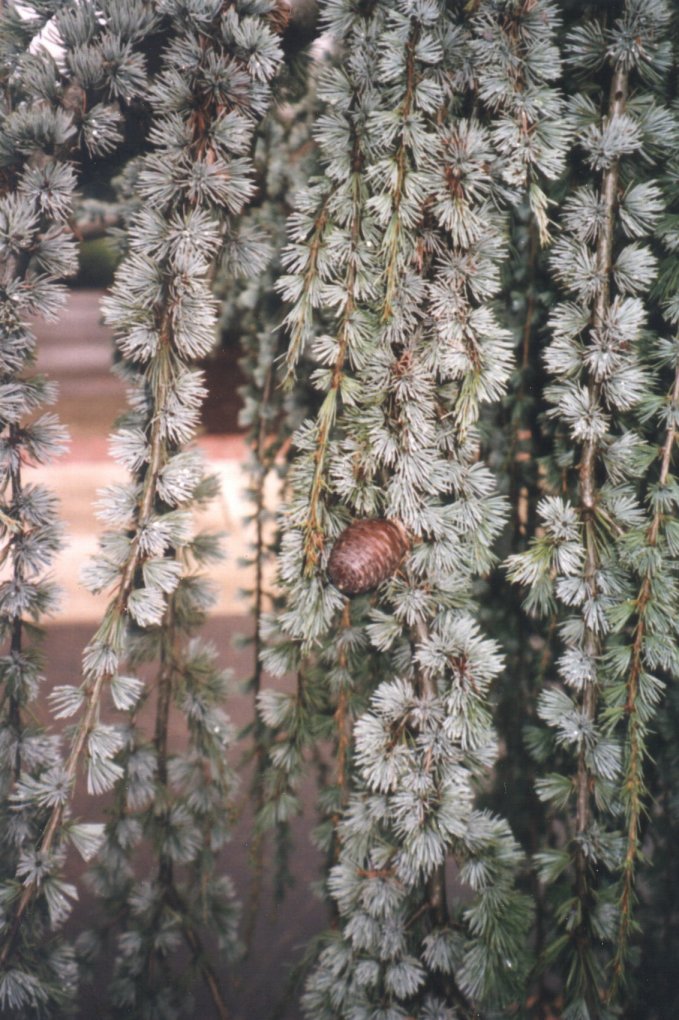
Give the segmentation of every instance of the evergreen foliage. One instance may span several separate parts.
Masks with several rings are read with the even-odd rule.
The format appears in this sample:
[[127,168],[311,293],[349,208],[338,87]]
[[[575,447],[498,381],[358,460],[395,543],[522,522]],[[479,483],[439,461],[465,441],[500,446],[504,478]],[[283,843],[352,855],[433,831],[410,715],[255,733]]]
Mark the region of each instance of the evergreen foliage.
[[[673,974],[677,945],[675,893],[677,877],[676,842],[678,772],[677,767],[677,691],[671,680],[676,673],[676,645],[668,638],[676,619],[676,541],[676,513],[671,502],[676,483],[675,451],[679,392],[677,385],[677,292],[675,227],[679,196],[676,156],[670,160],[661,179],[667,206],[656,231],[664,249],[653,297],[659,300],[673,335],[665,334],[657,349],[658,361],[662,364],[661,388],[651,399],[651,428],[658,422],[657,436],[664,440],[655,467],[654,484],[650,491],[652,514],[645,542],[656,550],[653,572],[648,569],[641,578],[638,607],[644,611],[636,616],[631,664],[641,673],[647,657],[647,639],[651,637],[650,648],[663,655],[661,667],[652,667],[666,683],[653,704],[644,706],[641,698],[650,685],[630,673],[636,685],[629,688],[637,708],[629,723],[630,762],[636,739],[638,790],[636,800],[630,802],[630,862],[624,874],[628,880],[622,892],[630,899],[627,926],[633,933],[632,923],[636,921],[641,953],[635,974],[644,975],[644,984],[628,979],[625,989],[636,1018],[648,1014],[659,1017],[669,1016],[679,1008],[679,999]],[[634,864],[631,855],[635,850],[645,867],[643,882],[633,886]],[[635,912],[634,893],[640,904]]]
[[[89,782],[95,793],[113,787],[116,802],[106,827],[106,842],[90,877],[106,913],[101,927],[80,940],[80,951],[92,958],[106,938],[117,937],[111,998],[114,1014],[145,1017],[186,1015],[194,970],[205,977],[218,1015],[227,1016],[218,974],[202,947],[206,931],[228,960],[238,951],[237,907],[230,879],[217,873],[217,853],[228,839],[236,779],[226,758],[233,736],[224,709],[228,677],[216,667],[214,651],[192,636],[212,603],[214,594],[199,570],[220,554],[217,535],[193,533],[191,509],[215,495],[215,479],[208,475],[200,453],[192,445],[204,392],[203,373],[194,365],[215,343],[218,307],[211,293],[212,278],[220,264],[256,269],[266,259],[267,247],[260,234],[236,230],[236,220],[254,190],[250,152],[254,127],[269,106],[269,82],[280,60],[280,49],[270,21],[271,4],[240,3],[223,12],[220,3],[164,4],[169,39],[149,92],[153,115],[150,137],[154,149],[135,163],[126,176],[128,195],[127,252],[103,307],[120,355],[118,369],[130,386],[130,409],[117,424],[111,443],[113,455],[130,471],[130,483],[102,491],[98,510],[107,527],[101,539],[101,554],[88,567],[84,578],[93,592],[113,588],[108,612],[85,653],[86,696],[93,705],[108,687],[115,708],[128,714],[123,724],[96,727],[103,738],[93,751],[90,731]],[[169,751],[169,730],[172,711],[180,711],[187,729],[187,749],[180,754]],[[141,845],[152,846],[152,867],[141,882],[135,862]],[[151,734],[143,727],[142,707],[155,692],[155,720]],[[177,954],[185,944],[191,953],[188,968],[179,967]],[[138,669],[146,661],[157,664],[152,682]]]
[[[525,604],[530,613],[553,615],[558,631],[554,679],[539,696],[538,713],[552,733],[532,731],[533,751],[542,768],[536,789],[567,836],[535,855],[542,882],[554,885],[553,928],[545,962],[558,962],[565,977],[568,1019],[612,1016],[627,970],[642,808],[648,725],[665,684],[658,672],[677,672],[673,637],[675,606],[673,554],[669,545],[663,571],[657,552],[665,543],[666,504],[674,431],[661,409],[668,401],[655,392],[672,357],[673,344],[656,336],[657,312],[652,318],[645,300],[657,273],[657,258],[648,243],[665,205],[654,163],[676,144],[676,123],[662,100],[671,51],[667,35],[670,11],[664,3],[631,3],[584,22],[566,36],[564,52],[580,87],[570,103],[583,182],[570,190],[561,212],[561,230],[550,255],[551,268],[564,299],[550,309],[551,340],[544,361],[552,383],[544,391],[555,423],[553,481],[538,507],[541,531],[527,551],[509,558],[512,578],[530,587]],[[658,455],[646,440],[650,421],[650,438],[661,435]]]
[[[521,854],[504,820],[472,807],[473,788],[492,764],[496,745],[487,708],[488,688],[502,667],[497,647],[479,634],[470,593],[473,577],[488,570],[505,509],[479,456],[478,418],[481,405],[501,397],[510,367],[509,339],[488,305],[499,286],[498,264],[505,254],[502,208],[527,187],[543,234],[548,230],[540,179],[558,174],[567,137],[558,122],[562,107],[550,83],[558,67],[551,5],[481,4],[473,17],[459,22],[437,3],[373,4],[365,11],[340,1],[320,8],[327,29],[344,48],[341,66],[320,76],[319,93],[326,104],[315,129],[323,172],[300,196],[292,219],[282,292],[289,302],[289,376],[305,350],[317,364],[311,380],[325,396],[316,417],[298,430],[279,570],[288,601],[271,626],[264,661],[273,672],[299,671],[297,695],[261,694],[263,719],[280,733],[272,755],[271,814],[280,819],[294,809],[305,747],[327,734],[336,740],[337,783],[322,799],[329,822],[318,832],[333,861],[328,885],[342,924],[309,979],[304,1002],[308,1016],[470,1015],[476,1003],[507,1004],[525,977],[529,904],[512,886]],[[413,550],[373,598],[344,601],[324,575],[331,544],[349,520],[362,517],[396,518],[408,529]],[[475,896],[468,908],[446,906],[446,861],[451,854]],[[477,86],[487,125],[463,113]]]
[[[266,262],[253,274],[244,272],[242,263],[225,264],[215,290],[221,301],[222,343],[239,344],[242,352],[239,365],[246,380],[240,391],[242,402],[238,423],[245,428],[250,457],[245,466],[249,482],[246,493],[252,508],[246,522],[253,530],[252,543],[240,562],[253,570],[253,587],[242,592],[251,605],[253,636],[242,640],[252,647],[253,671],[247,682],[253,698],[253,720],[241,736],[253,739],[246,755],[254,764],[252,795],[256,826],[251,855],[253,875],[243,932],[247,948],[251,942],[259,907],[264,865],[266,827],[258,823],[264,804],[264,788],[269,734],[255,708],[263,682],[261,625],[264,613],[280,602],[273,585],[273,569],[279,538],[273,501],[282,499],[292,434],[304,417],[304,406],[310,394],[300,383],[294,394],[281,388],[281,365],[286,345],[283,305],[274,285],[281,271],[280,253],[285,243],[285,222],[291,210],[290,197],[302,187],[315,167],[315,151],[310,138],[316,106],[316,74],[323,61],[302,60],[284,49],[286,66],[277,79],[277,103],[259,131],[254,157],[258,194],[240,217],[239,232],[246,238],[256,231],[266,234],[270,246]],[[287,863],[288,835],[286,823],[276,828],[276,858],[274,883],[277,899],[282,897],[289,878]]]
[[[29,374],[35,357],[35,338],[25,320],[30,314],[54,321],[67,295],[61,280],[77,270],[77,251],[70,224],[77,178],[73,161],[83,151],[92,156],[108,153],[120,140],[120,100],[129,101],[143,85],[143,60],[132,48],[154,22],[143,5],[130,6],[136,25],[119,24],[115,6],[41,2],[3,7],[0,17],[0,430],[0,524],[4,573],[0,589],[0,619],[2,695],[0,790],[2,941],[0,949],[0,1010],[15,1017],[53,1014],[71,1005],[78,985],[74,953],[59,932],[77,892],[61,871],[69,844],[89,859],[100,841],[99,827],[72,818],[67,804],[78,755],[62,759],[59,737],[38,726],[33,709],[42,681],[39,622],[56,607],[58,592],[47,571],[62,542],[57,500],[44,486],[30,483],[30,465],[47,463],[65,450],[68,435],[55,416],[42,410],[55,400],[56,388],[43,375]],[[68,43],[70,59],[59,64],[45,45],[55,35]]]

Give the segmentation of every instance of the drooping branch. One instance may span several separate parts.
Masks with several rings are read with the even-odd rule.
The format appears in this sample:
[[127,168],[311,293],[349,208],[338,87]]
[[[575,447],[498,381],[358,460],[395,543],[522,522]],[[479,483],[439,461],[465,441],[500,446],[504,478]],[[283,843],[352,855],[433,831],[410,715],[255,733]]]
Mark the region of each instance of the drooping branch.
[[[639,716],[639,691],[647,632],[647,611],[653,596],[653,572],[650,568],[643,577],[635,601],[636,622],[632,638],[630,662],[627,670],[625,712],[627,719],[627,761],[623,793],[625,804],[627,825],[625,854],[622,866],[622,878],[619,905],[618,935],[613,963],[613,978],[609,991],[609,999],[614,1000],[625,981],[632,924],[637,864],[640,852],[639,833],[646,789],[643,774],[644,757],[643,740],[648,727]],[[673,452],[677,436],[676,426],[672,423],[667,430],[661,452],[658,488],[662,490],[668,483]],[[652,549],[658,546],[664,514],[661,508],[657,506],[646,534],[646,545]],[[679,402],[679,369],[677,369],[670,399],[671,405],[676,407]]]

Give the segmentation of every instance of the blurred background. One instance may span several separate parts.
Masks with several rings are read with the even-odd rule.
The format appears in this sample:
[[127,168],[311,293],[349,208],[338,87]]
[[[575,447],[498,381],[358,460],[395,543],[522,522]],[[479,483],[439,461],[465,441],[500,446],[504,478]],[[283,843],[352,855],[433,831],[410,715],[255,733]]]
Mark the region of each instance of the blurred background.
[[[82,273],[57,324],[34,323],[39,349],[38,368],[60,385],[56,412],[72,434],[68,453],[52,465],[34,470],[33,480],[43,482],[59,496],[67,533],[66,545],[55,564],[54,576],[64,592],[60,613],[48,624],[45,648],[49,686],[79,682],[82,653],[104,609],[106,596],[93,596],[79,583],[79,572],[93,551],[102,528],[93,509],[99,488],[125,479],[125,472],[108,454],[107,439],[112,423],[125,406],[125,385],[111,370],[113,351],[111,336],[101,322],[99,303],[113,270],[113,251],[105,239],[96,239],[83,244]],[[252,720],[252,695],[242,690],[242,683],[253,671],[253,646],[242,640],[253,632],[249,603],[240,591],[252,586],[252,569],[240,563],[251,537],[243,519],[252,511],[245,494],[247,478],[243,468],[248,449],[238,423],[242,377],[237,362],[237,349],[230,344],[216,352],[206,373],[209,392],[199,444],[221,484],[221,494],[201,515],[200,526],[224,533],[225,559],[210,570],[217,592],[217,604],[203,633],[218,649],[220,665],[233,671],[234,686],[227,709],[239,732]],[[319,872],[321,860],[314,850],[309,831],[314,822],[312,810],[290,826],[293,848],[289,859],[291,884],[282,903],[277,906],[273,888],[273,852],[268,846],[264,853],[265,878],[250,954],[229,973],[217,964],[234,1020],[277,1017],[288,1020],[298,1016],[292,986],[303,945],[326,925],[325,910],[308,885]],[[249,897],[252,818],[248,803],[249,767],[241,761],[245,748],[240,744],[232,761],[240,773],[239,811],[232,841],[223,854],[223,871],[230,876],[244,905]],[[67,925],[74,936],[94,920],[86,889],[80,877],[86,870],[75,854],[70,858],[71,877],[77,880],[81,898]],[[107,798],[80,794],[74,810],[84,821],[104,820]],[[102,974],[80,999],[84,1017],[96,1008],[106,976]],[[212,1016],[214,1011],[206,988],[196,983],[195,1016]],[[277,487],[272,479],[267,486],[267,503],[275,507]],[[175,718],[172,738],[176,747],[183,729]]]

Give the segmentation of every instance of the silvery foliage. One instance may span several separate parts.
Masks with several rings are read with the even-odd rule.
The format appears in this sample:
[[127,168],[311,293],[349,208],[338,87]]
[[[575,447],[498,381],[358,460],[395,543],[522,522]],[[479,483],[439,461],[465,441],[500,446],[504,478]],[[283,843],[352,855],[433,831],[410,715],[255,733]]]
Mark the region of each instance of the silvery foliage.
[[[268,246],[261,231],[237,231],[237,220],[255,190],[251,152],[254,130],[270,104],[270,84],[282,55],[270,19],[274,4],[246,0],[226,7],[211,0],[159,4],[169,38],[162,52],[162,65],[146,92],[152,108],[151,150],[126,171],[122,185],[126,193],[127,249],[104,305],[104,316],[114,333],[119,359],[117,368],[129,385],[129,409],[116,424],[111,439],[111,454],[129,471],[130,481],[101,491],[98,512],[105,525],[98,556],[85,568],[84,579],[90,590],[112,592],[107,615],[85,653],[86,680],[79,692],[86,721],[105,692],[125,718],[115,725],[100,722],[90,731],[88,781],[93,793],[113,789],[115,805],[106,827],[105,844],[89,877],[105,908],[100,926],[79,939],[84,958],[95,958],[108,936],[117,936],[110,998],[114,1011],[137,1016],[186,1016],[191,974],[205,976],[218,1009],[224,1009],[217,977],[203,949],[200,931],[207,929],[228,959],[237,951],[237,904],[230,880],[217,872],[217,855],[229,837],[236,778],[226,758],[234,735],[223,709],[229,678],[217,668],[213,649],[191,636],[214,601],[212,587],[198,571],[220,554],[218,536],[193,532],[192,509],[213,497],[217,488],[193,442],[205,393],[204,373],[195,363],[208,355],[216,339],[220,306],[212,294],[213,277],[225,264],[256,272],[267,260]],[[170,720],[177,715],[186,723],[187,751],[169,753]],[[155,690],[155,725],[147,734],[138,713]],[[152,845],[153,857],[140,881],[137,853],[144,842]],[[143,662],[157,663],[156,683],[144,682],[137,673]]]
[[[265,817],[281,822],[295,812],[306,749],[324,735],[335,739],[338,760],[336,785],[323,795],[327,819],[318,836],[334,860],[328,886],[341,920],[307,982],[303,1008],[310,1017],[467,1016],[479,1005],[508,1001],[525,975],[530,908],[513,886],[521,854],[504,820],[474,807],[474,788],[494,762],[498,749],[490,718],[489,687],[503,667],[498,647],[480,633],[471,594],[474,579],[493,564],[492,542],[505,521],[505,507],[479,454],[478,420],[481,407],[501,398],[511,366],[511,341],[491,308],[506,251],[503,209],[532,185],[533,206],[547,231],[541,182],[560,173],[568,132],[551,81],[560,64],[552,40],[556,12],[551,4],[482,3],[459,22],[438,2],[373,3],[363,12],[344,0],[323,3],[322,23],[342,48],[338,66],[320,75],[316,137],[323,171],[297,197],[280,289],[289,304],[287,368],[290,384],[302,355],[312,360],[320,410],[297,430],[279,564],[286,605],[265,623],[264,665],[274,673],[299,672],[296,694],[265,691],[259,697],[263,720],[278,733],[271,759]],[[324,575],[335,536],[354,517],[395,517],[409,529],[413,548],[396,574],[370,596],[347,602]],[[472,900],[448,911],[445,900],[445,865],[453,855]],[[467,100],[477,89],[479,114],[466,116]]]
[[[277,83],[277,102],[258,134],[253,158],[259,183],[258,203],[245,208],[236,228],[244,254],[240,258],[224,260],[214,291],[221,301],[220,322],[224,344],[239,344],[242,354],[239,364],[247,382],[239,391],[243,402],[239,415],[239,424],[246,429],[250,458],[245,466],[250,480],[247,494],[251,501],[256,534],[247,563],[256,567],[260,560],[270,559],[276,542],[274,513],[266,507],[265,487],[270,474],[283,479],[285,472],[280,455],[288,445],[291,434],[303,418],[303,394],[286,391],[279,385],[286,338],[282,324],[283,304],[274,286],[281,271],[280,253],[285,244],[285,222],[291,196],[304,186],[308,177],[315,169],[315,151],[310,142],[316,107],[316,77],[326,58],[309,61],[304,83],[294,79]],[[261,237],[267,237],[270,246],[262,248]],[[257,599],[257,592],[247,591],[247,597]]]
[[[562,964],[569,1019],[615,1016],[615,997],[627,970],[644,782],[644,740],[664,687],[661,673],[677,674],[676,588],[671,520],[673,483],[664,458],[676,409],[676,343],[651,331],[658,307],[647,296],[659,268],[651,239],[665,210],[658,166],[677,141],[677,121],[662,103],[664,82],[671,60],[668,5],[658,0],[631,0],[606,9],[610,17],[585,21],[566,36],[567,63],[582,86],[569,103],[575,127],[575,151],[586,172],[562,205],[559,233],[551,252],[551,269],[562,296],[550,315],[551,340],[544,357],[551,383],[545,393],[558,431],[555,453],[562,480],[561,493],[545,494],[539,507],[540,534],[526,552],[509,558],[510,576],[528,589],[525,605],[530,613],[558,620],[558,643],[551,680],[539,699],[538,713],[549,730],[532,729],[529,740],[542,769],[561,766],[538,779],[538,791],[563,833],[554,848],[539,852],[536,861],[543,882],[557,885],[548,958]],[[660,456],[644,435],[650,421],[653,441],[661,430]],[[665,396],[669,368],[671,396]]]
[[[246,521],[252,538],[240,561],[252,569],[253,585],[242,592],[251,607],[253,636],[240,639],[252,647],[252,672],[246,683],[253,700],[252,744],[247,753],[255,763],[251,790],[254,812],[259,819],[251,848],[251,864],[253,872],[242,933],[248,943],[256,922],[264,874],[265,826],[261,824],[268,745],[271,734],[256,711],[256,700],[262,685],[261,617],[279,603],[271,581],[281,532],[276,523],[275,506],[282,501],[291,450],[290,437],[306,415],[310,388],[299,379],[294,391],[280,386],[287,338],[283,324],[284,304],[274,285],[282,270],[280,257],[286,241],[285,227],[291,198],[316,170],[316,151],[311,138],[317,108],[316,80],[329,55],[320,53],[298,63],[286,52],[285,63],[293,66],[280,73],[276,87],[276,102],[257,135],[253,158],[258,180],[258,201],[245,209],[236,229],[245,242],[264,231],[271,246],[251,276],[252,256],[249,249],[243,262],[224,262],[214,290],[221,301],[220,322],[224,346],[240,345],[239,365],[245,380],[239,392],[242,402],[238,424],[246,429],[248,483],[245,492],[250,505]],[[287,826],[283,824],[277,828],[274,879],[275,896],[280,898],[289,879]]]
[[[67,847],[74,846],[86,860],[95,852],[101,838],[100,827],[73,819],[68,806],[73,771],[62,757],[59,737],[47,733],[36,720],[34,704],[43,680],[38,623],[57,606],[58,592],[47,571],[63,542],[56,499],[48,489],[30,481],[30,466],[47,463],[65,451],[68,436],[55,415],[44,410],[56,398],[56,387],[42,375],[30,374],[35,357],[35,338],[26,322],[29,315],[55,321],[67,296],[61,280],[77,270],[77,250],[69,223],[77,178],[73,161],[83,149],[91,156],[105,156],[121,141],[119,99],[131,100],[143,84],[143,59],[132,49],[154,20],[142,4],[129,4],[130,28],[109,5],[40,2],[4,5],[0,19],[0,525],[3,574],[0,589],[1,682],[0,757],[2,871],[1,875],[0,1012],[14,1017],[60,1015],[74,997],[78,978],[72,949],[58,933],[76,896],[76,888],[64,879],[62,869]],[[62,50],[45,48],[60,36],[68,51]]]

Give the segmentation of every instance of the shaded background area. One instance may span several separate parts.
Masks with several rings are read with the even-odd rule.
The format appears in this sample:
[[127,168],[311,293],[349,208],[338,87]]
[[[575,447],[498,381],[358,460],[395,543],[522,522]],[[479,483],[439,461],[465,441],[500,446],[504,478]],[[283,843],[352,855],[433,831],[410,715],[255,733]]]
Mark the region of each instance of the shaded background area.
[[[105,605],[106,596],[93,596],[78,584],[79,571],[93,551],[102,528],[92,509],[98,488],[126,478],[126,472],[108,456],[107,436],[115,418],[125,407],[125,385],[110,371],[112,348],[110,335],[99,319],[100,289],[71,291],[68,304],[57,324],[34,323],[39,353],[38,368],[59,384],[59,399],[55,409],[72,434],[69,453],[56,463],[32,472],[32,481],[45,483],[60,497],[68,544],[55,563],[54,576],[64,591],[63,607],[48,626],[45,645],[48,687],[79,682],[82,650],[91,637]],[[220,667],[232,669],[235,688],[227,709],[238,731],[252,719],[252,698],[236,688],[252,672],[252,648],[236,640],[252,631],[247,602],[238,593],[251,582],[248,570],[237,564],[250,538],[242,520],[251,510],[242,493],[247,481],[241,467],[247,448],[237,429],[239,375],[234,352],[221,352],[206,374],[209,391],[200,446],[221,482],[221,496],[201,515],[197,526],[225,532],[226,560],[209,571],[219,593],[217,606],[202,634],[218,648]],[[273,850],[266,844],[261,904],[250,955],[231,969],[213,956],[234,1020],[295,1020],[300,1014],[295,997],[283,1003],[291,972],[299,961],[309,940],[328,924],[324,906],[314,895],[310,884],[320,876],[321,856],[313,848],[310,832],[314,822],[311,780],[305,815],[292,823],[293,843],[289,863],[294,883],[278,908],[273,897]],[[250,885],[249,859],[253,824],[248,803],[249,770],[241,765],[244,748],[240,743],[232,758],[240,776],[239,813],[231,841],[222,855],[223,871],[231,876],[243,904]],[[96,907],[81,878],[86,868],[73,853],[69,858],[70,878],[77,882],[80,898],[67,927],[73,936],[96,920]],[[102,1014],[108,971],[105,960],[99,966],[95,986],[84,988],[81,998],[82,1016]],[[87,821],[105,820],[106,797],[90,797],[79,789],[74,812]],[[196,985],[194,1015],[209,1018],[215,1013],[206,987]],[[171,720],[171,741],[179,748],[185,726],[177,713]],[[277,493],[272,487],[267,496],[273,506]]]

